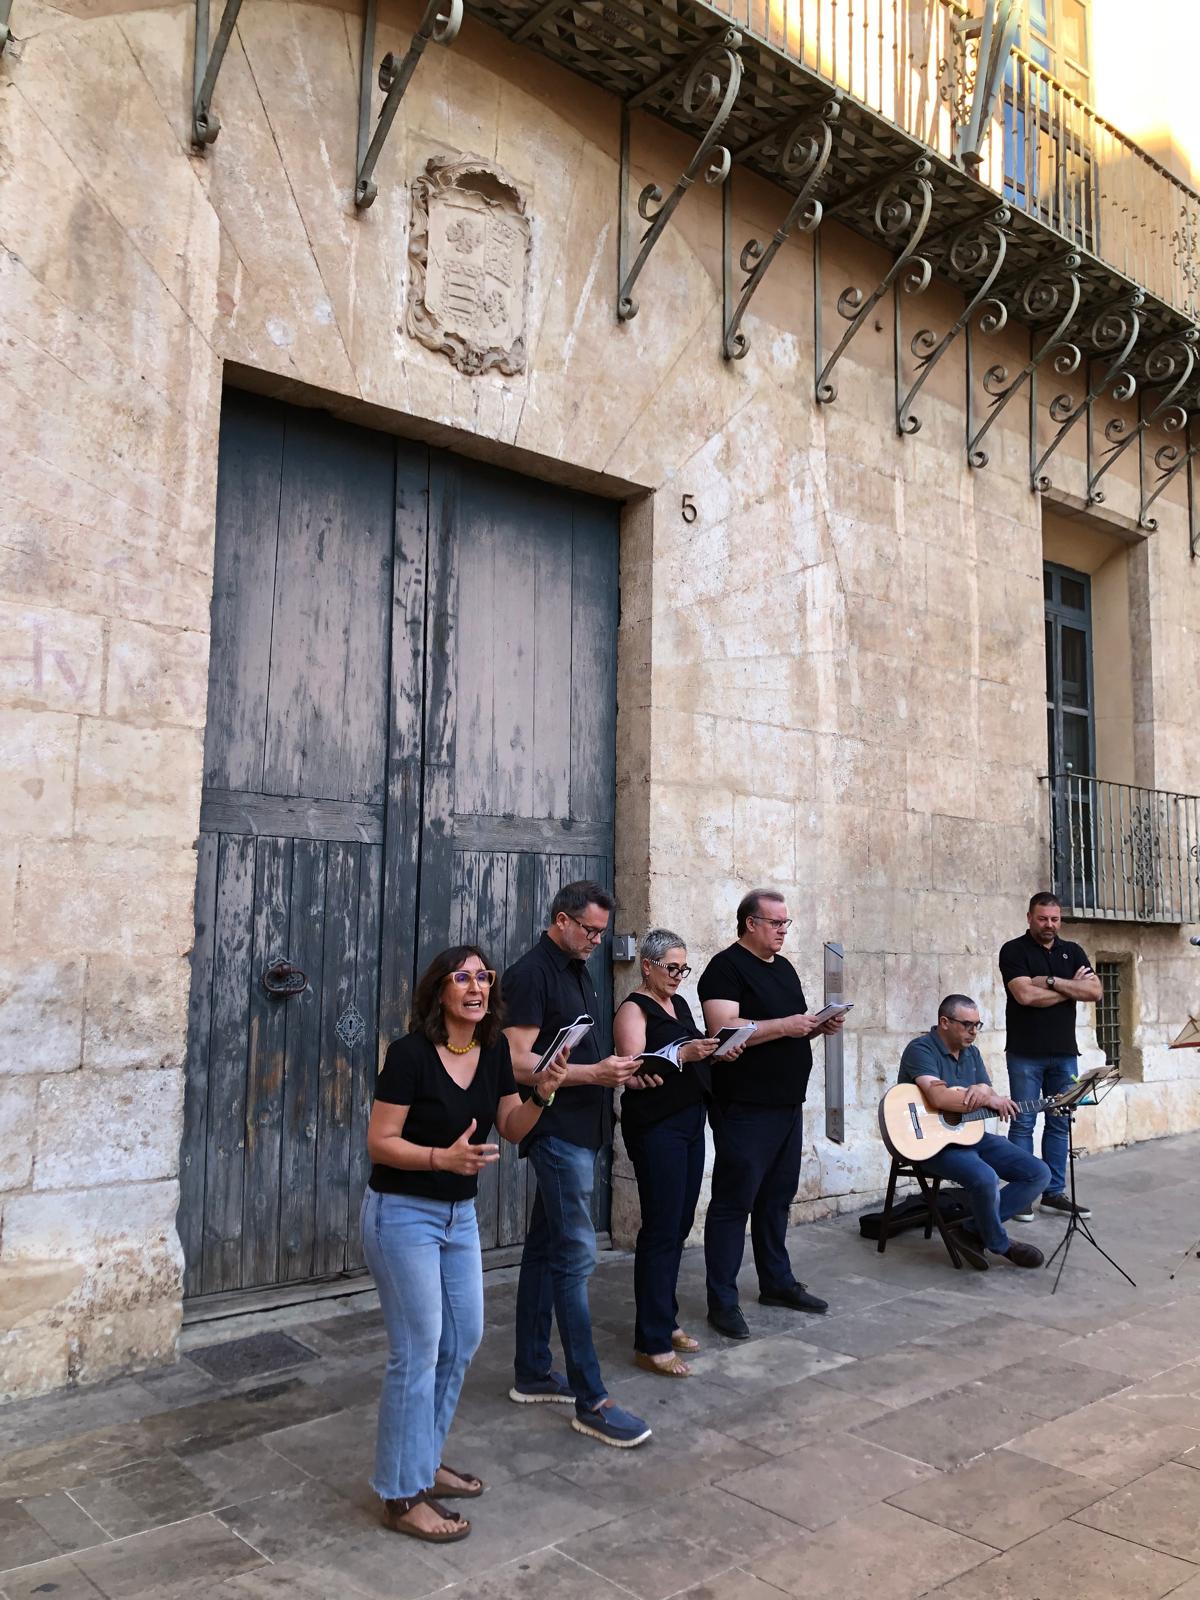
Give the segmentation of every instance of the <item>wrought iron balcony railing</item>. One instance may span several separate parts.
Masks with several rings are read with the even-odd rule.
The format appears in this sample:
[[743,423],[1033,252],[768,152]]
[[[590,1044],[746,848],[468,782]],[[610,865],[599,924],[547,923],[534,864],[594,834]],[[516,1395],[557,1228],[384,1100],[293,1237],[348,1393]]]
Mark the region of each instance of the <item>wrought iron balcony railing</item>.
[[1049,778],[1051,846],[1054,890],[1068,916],[1145,923],[1181,924],[1200,921],[1200,796],[1154,790],[1063,772]]
[[1200,317],[1200,196],[1020,50],[1013,50],[992,136],[993,158],[984,170],[992,186],[999,185],[1008,203],[1038,219],[1193,320]]

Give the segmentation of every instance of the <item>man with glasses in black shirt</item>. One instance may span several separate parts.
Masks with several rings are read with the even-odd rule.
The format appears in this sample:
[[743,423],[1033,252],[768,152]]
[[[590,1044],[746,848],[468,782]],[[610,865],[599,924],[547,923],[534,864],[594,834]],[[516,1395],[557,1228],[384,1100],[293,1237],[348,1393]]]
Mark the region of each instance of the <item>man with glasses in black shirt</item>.
[[[574,1429],[620,1449],[638,1445],[651,1435],[647,1424],[608,1399],[593,1341],[587,1286],[597,1258],[591,1209],[596,1153],[613,1140],[612,1090],[624,1084],[638,1066],[637,1057],[601,1056],[599,1000],[585,965],[607,930],[613,899],[599,883],[584,881],[565,885],[552,900],[548,926],[536,945],[505,971],[502,988],[508,1040],[516,1082],[540,1101],[534,1067],[561,1028],[585,1013],[598,1022],[572,1050],[566,1078],[521,1148],[536,1172],[537,1192],[522,1255],[516,1306],[515,1383],[508,1393],[516,1403],[563,1403],[575,1406]],[[558,1324],[567,1371],[565,1376],[551,1369],[550,1339],[552,1312]]]
[[738,1301],[737,1278],[743,1258],[747,1217],[762,1303],[822,1314],[828,1306],[794,1277],[786,1243],[790,1206],[798,1190],[803,1137],[803,1105],[812,1064],[811,1036],[840,1030],[842,1017],[821,1023],[808,1010],[799,976],[780,952],[791,923],[782,894],[771,888],[748,892],[737,909],[737,941],[712,958],[697,985],[708,1032],[752,1020],[757,1026],[736,1062],[711,1061],[712,1099],[710,1119],[714,1134],[715,1160],[704,1234],[709,1323],[727,1338],[746,1339],[751,1335]]

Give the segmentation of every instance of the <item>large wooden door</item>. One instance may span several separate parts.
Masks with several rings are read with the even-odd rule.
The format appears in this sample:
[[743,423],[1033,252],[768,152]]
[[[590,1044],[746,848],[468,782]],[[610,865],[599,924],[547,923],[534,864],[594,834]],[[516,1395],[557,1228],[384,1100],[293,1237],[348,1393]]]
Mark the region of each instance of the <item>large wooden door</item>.
[[[433,463],[430,478],[430,575],[419,960],[427,959],[449,937],[478,942],[502,968],[526,950],[545,926],[550,902],[561,884],[588,877],[612,887],[617,553],[613,513],[604,503],[445,456]],[[513,1245],[523,1238],[534,1179],[511,1146],[502,1146],[501,1161],[482,1175],[477,1210],[484,1249]],[[609,1049],[612,988],[608,941],[592,959],[603,1049]],[[596,1176],[596,1225],[607,1228],[610,1194],[607,1169]]]
[[[586,874],[611,884],[615,705],[616,525],[612,507],[308,412],[233,393],[226,395],[221,434],[212,642],[179,1213],[190,1297],[326,1277],[361,1265],[355,1219],[368,1168],[364,1133],[381,1045],[404,1029],[418,964],[450,939],[477,938],[503,966],[535,937],[558,883]],[[480,1195],[485,1248],[519,1242],[528,1203],[524,1167],[509,1152]],[[268,996],[261,977],[279,959],[302,969],[308,984],[287,1000]],[[610,987],[607,951],[593,958],[608,1020]]]

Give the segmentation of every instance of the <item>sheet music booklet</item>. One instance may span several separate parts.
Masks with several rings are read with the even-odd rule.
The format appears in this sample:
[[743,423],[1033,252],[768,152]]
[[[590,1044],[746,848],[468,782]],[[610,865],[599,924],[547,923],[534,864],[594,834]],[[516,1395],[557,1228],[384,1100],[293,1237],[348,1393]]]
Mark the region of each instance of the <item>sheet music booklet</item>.
[[572,1049],[594,1026],[594,1020],[588,1015],[584,1014],[579,1016],[571,1023],[560,1028],[553,1041],[542,1055],[533,1069],[534,1074],[542,1072],[563,1048]]
[[715,1036],[719,1042],[718,1048],[708,1060],[711,1061],[725,1058],[732,1050],[745,1043],[756,1030],[756,1024],[752,1021],[739,1026],[727,1026],[720,1028]]

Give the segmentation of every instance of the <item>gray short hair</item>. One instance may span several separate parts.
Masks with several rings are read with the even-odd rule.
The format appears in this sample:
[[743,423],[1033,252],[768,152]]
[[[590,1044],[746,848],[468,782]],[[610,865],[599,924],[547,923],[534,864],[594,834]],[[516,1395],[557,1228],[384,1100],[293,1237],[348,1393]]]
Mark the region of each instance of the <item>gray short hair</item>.
[[673,931],[663,928],[656,928],[646,933],[640,943],[640,958],[659,962],[671,948],[678,948],[686,949],[686,941]]

